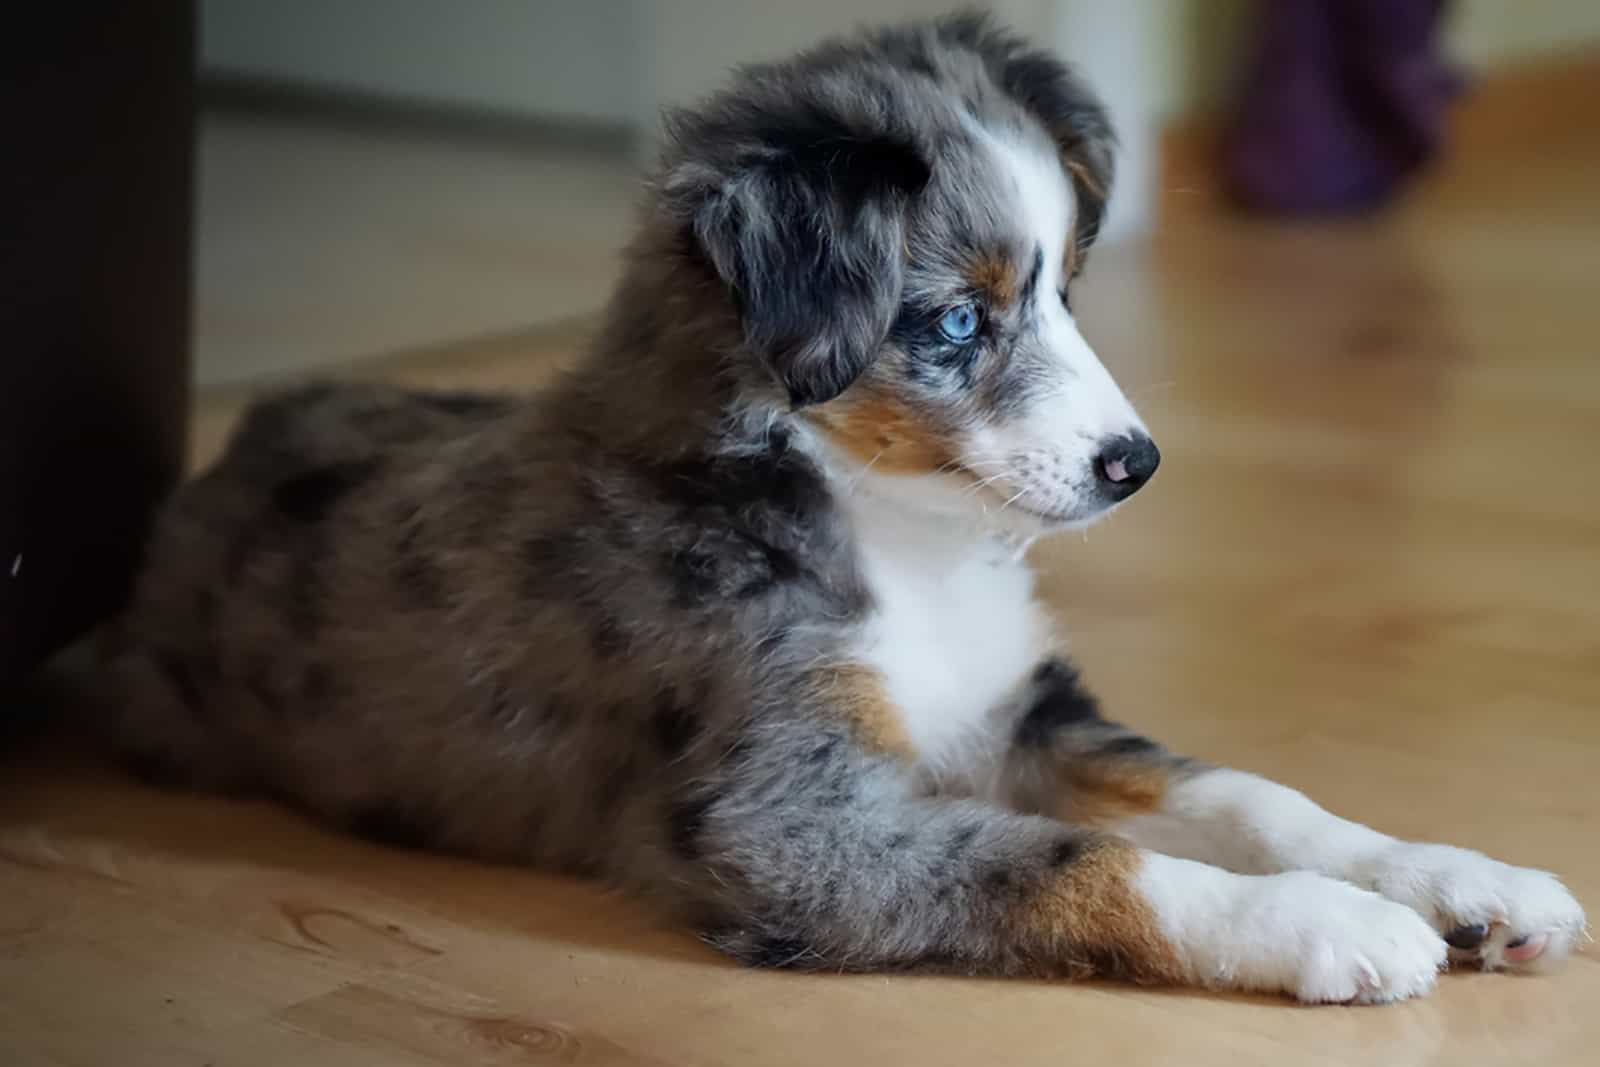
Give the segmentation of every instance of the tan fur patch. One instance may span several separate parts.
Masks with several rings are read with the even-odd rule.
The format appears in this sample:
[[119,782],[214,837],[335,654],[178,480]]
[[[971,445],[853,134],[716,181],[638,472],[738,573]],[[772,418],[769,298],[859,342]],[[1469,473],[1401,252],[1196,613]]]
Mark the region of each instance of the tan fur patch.
[[1131,759],[1079,758],[1067,760],[1061,771],[1064,786],[1059,817],[1074,824],[1103,827],[1130,816],[1150,813],[1160,809],[1172,776],[1170,766]]
[[1106,189],[1099,183],[1086,165],[1080,161],[1068,159],[1063,161],[1063,165],[1066,170],[1074,179],[1077,184],[1088,191],[1099,200],[1104,200],[1106,196]]
[[[1072,175],[1079,198],[1086,191],[1097,199],[1103,201],[1106,196],[1105,190],[1082,162],[1067,160],[1064,164],[1065,169]],[[1070,280],[1076,277],[1082,266],[1082,252],[1076,215],[1081,213],[1081,208],[1075,215],[1065,247],[1065,258],[1062,277]]]
[[906,733],[899,710],[887,693],[882,677],[875,669],[859,664],[847,664],[819,670],[818,681],[822,698],[845,719],[858,743],[870,752],[897,756],[909,760],[914,759],[915,752]]
[[860,382],[839,398],[807,411],[808,418],[853,457],[878,472],[908,474],[930,473],[951,467],[955,462],[953,445],[922,417],[886,388],[871,382]]
[[1140,895],[1134,883],[1141,863],[1140,849],[1116,838],[1104,838],[1087,845],[1084,852],[1063,866],[1053,882],[1042,893],[1030,895],[1012,915],[1024,943],[1039,947],[1051,959],[1064,959],[1066,973],[1073,977],[1112,976],[1150,983],[1179,984],[1187,975],[1175,948],[1163,933],[1153,910]]
[[1008,307],[1016,300],[1019,282],[1015,264],[1003,255],[985,254],[972,261],[966,268],[965,277],[975,290],[985,295],[992,306]]

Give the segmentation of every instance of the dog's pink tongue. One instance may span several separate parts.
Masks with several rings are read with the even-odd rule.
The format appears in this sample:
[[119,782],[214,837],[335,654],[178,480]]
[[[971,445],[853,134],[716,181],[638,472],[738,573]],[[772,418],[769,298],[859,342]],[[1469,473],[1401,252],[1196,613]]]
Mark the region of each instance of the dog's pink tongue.
[[1119,483],[1127,479],[1128,475],[1124,461],[1120,459],[1112,459],[1104,462],[1104,470],[1106,478],[1111,482]]

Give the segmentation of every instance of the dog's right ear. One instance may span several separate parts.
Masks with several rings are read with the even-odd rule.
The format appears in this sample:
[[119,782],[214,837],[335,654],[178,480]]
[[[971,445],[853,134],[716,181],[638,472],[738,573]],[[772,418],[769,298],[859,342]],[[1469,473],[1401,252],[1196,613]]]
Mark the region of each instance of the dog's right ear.
[[722,98],[705,111],[668,120],[673,145],[661,188],[668,207],[732,295],[741,319],[746,346],[784,387],[794,407],[819,403],[837,396],[866,369],[891,328],[901,300],[905,207],[930,179],[929,163],[907,133],[894,129],[887,109],[859,98],[831,100],[756,93],[761,99]]

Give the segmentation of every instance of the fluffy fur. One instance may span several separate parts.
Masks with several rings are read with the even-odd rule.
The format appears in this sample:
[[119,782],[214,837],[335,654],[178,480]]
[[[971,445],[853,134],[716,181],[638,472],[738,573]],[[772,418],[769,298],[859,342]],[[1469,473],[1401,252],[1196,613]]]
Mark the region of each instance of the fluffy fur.
[[752,964],[830,969],[939,968],[994,974],[1091,975],[1287,992],[1307,1000],[1394,1000],[1428,990],[1448,950],[1498,968],[1560,958],[1583,928],[1583,913],[1554,879],[1455,849],[1405,844],[1335,818],[1286,788],[1181,758],[1101,716],[1035,602],[1023,548],[1037,534],[1093,520],[1145,483],[1159,458],[1137,417],[1076,329],[1070,299],[1111,183],[1112,138],[1102,108],[1068,68],[977,18],[952,18],[830,42],[787,62],[742,70],[725,93],[676,118],[604,333],[579,369],[539,396],[517,399],[316,386],[264,401],[249,414],[219,465],[178,492],[160,519],[132,608],[109,640],[112,734],[147,771],[212,788],[268,791],[353,830],[392,841],[597,874],[660,902],[718,946]]

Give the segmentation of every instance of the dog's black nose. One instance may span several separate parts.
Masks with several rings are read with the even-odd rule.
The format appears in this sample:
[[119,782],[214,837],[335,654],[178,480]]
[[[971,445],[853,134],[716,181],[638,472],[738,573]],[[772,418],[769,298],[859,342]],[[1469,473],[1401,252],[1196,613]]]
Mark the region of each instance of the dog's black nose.
[[1126,499],[1146,483],[1155,472],[1160,462],[1160,453],[1153,441],[1145,434],[1132,434],[1108,439],[1095,460],[1095,470],[1101,492],[1115,501]]

